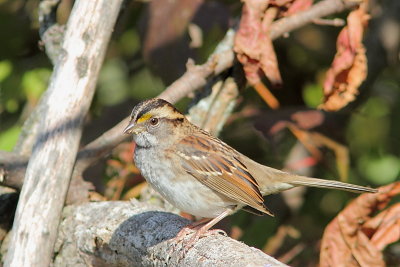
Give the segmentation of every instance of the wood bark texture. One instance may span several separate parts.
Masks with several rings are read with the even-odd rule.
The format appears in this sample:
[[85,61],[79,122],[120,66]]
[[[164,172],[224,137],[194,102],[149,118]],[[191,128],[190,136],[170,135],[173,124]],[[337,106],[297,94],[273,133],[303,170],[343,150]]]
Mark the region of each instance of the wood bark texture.
[[[115,201],[87,203],[79,206],[67,206],[64,210],[64,218],[61,224],[58,239],[56,245],[56,257],[54,263],[54,267],[62,267],[73,266],[77,267],[90,266],[117,266],[121,267],[130,266],[253,266],[287,266],[257,249],[256,249],[220,234],[212,234],[202,238],[190,249],[186,253],[184,257],[182,243],[171,240],[189,221],[177,215],[165,212],[148,204],[133,200],[129,202]],[[184,239],[187,240],[191,237],[191,235]]]
[[51,79],[45,99],[47,102],[39,122],[39,134],[34,144],[31,157],[27,169],[24,183],[20,196],[13,227],[13,231],[9,249],[5,261],[5,266],[49,266],[51,260],[62,210],[78,148],[82,131],[82,122],[89,108],[95,89],[97,78],[113,28],[120,10],[121,0],[111,1],[87,1],[81,0],[75,2],[67,27],[61,53]]

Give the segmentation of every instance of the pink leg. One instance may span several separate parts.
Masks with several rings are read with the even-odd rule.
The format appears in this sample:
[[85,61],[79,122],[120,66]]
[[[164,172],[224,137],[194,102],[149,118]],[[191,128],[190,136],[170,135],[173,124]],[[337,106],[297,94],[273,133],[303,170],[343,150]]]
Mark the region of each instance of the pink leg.
[[184,239],[185,237],[193,232],[192,230],[196,231],[197,229],[198,231],[199,227],[203,225],[212,220],[213,219],[207,218],[203,218],[203,219],[196,221],[188,225],[181,229],[174,239],[176,241],[180,241]]
[[207,223],[197,230],[193,237],[192,236],[187,244],[185,244],[185,250],[187,250],[191,248],[198,240],[202,236],[204,236],[207,232],[208,231],[212,233],[216,232],[219,233],[223,232],[223,231],[218,229],[209,231],[209,229],[224,218],[232,213],[232,209],[228,209],[216,217],[212,219],[209,219],[209,221]]
[[207,223],[213,219],[209,218],[203,218],[188,225],[185,227],[188,227],[192,229],[197,229],[201,226]]
[[[182,258],[190,248],[203,236],[207,236],[209,234],[220,233],[227,234],[220,229],[208,230],[221,220],[233,212],[231,209],[228,209],[216,217],[211,219],[208,218],[202,219],[186,226],[183,228],[181,230],[173,240],[176,244],[182,241],[183,242],[186,236],[193,233],[193,229],[195,231],[194,235],[190,238],[188,242],[184,242],[183,245]],[[175,249],[172,249],[171,253]]]

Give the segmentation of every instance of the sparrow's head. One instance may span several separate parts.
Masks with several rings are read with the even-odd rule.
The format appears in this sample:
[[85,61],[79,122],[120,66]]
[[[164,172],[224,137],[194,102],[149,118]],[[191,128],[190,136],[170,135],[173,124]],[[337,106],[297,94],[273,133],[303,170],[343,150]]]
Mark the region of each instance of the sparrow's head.
[[132,134],[135,142],[138,146],[147,147],[164,144],[165,145],[169,145],[166,140],[173,141],[171,137],[176,135],[176,131],[179,131],[178,127],[180,127],[185,123],[187,123],[185,116],[181,113],[171,104],[163,99],[154,98],[147,100],[141,102],[135,106],[131,114],[131,119],[124,131],[125,134]]

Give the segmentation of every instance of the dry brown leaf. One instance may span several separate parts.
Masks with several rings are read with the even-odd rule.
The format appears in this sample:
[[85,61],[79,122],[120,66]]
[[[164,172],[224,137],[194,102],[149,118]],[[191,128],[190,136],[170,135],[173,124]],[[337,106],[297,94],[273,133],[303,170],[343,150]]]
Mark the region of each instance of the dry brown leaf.
[[277,9],[274,7],[267,9],[269,1],[249,0],[244,0],[241,22],[235,38],[234,50],[237,54],[238,60],[242,63],[247,80],[253,85],[261,82],[262,73],[264,73],[273,85],[278,85],[282,83],[275,52],[273,48],[272,42],[269,36],[269,27],[277,14]]
[[137,183],[141,181],[139,176],[140,172],[134,164],[132,155],[133,155],[136,146],[134,142],[126,142],[119,145],[114,149],[112,154],[113,158],[107,160],[107,167],[106,171],[112,178],[106,183],[104,196],[108,199],[113,200],[117,200],[121,199],[122,192],[128,187],[136,186]]
[[286,129],[289,122],[295,124],[299,128],[303,130],[315,130],[315,128],[324,126],[327,122],[326,123],[327,118],[323,112],[319,110],[297,109],[282,109],[278,112],[257,113],[253,111],[249,114],[254,116],[258,114],[258,118],[256,122],[256,128],[260,131],[266,133],[269,137],[276,134],[284,129]]
[[[349,204],[326,228],[323,237],[321,246],[320,263],[320,267],[329,266],[385,266],[381,250],[384,248],[379,241],[381,236],[386,236],[383,243],[387,244],[388,240],[394,240],[387,237],[398,232],[388,233],[394,225],[398,224],[398,218],[391,216],[392,220],[388,220],[386,226],[382,228],[384,235],[380,234],[378,228],[371,227],[375,225],[383,225],[378,223],[379,219],[370,218],[376,210],[382,210],[389,202],[393,196],[400,194],[400,181],[380,188],[378,193],[374,194],[367,193],[360,196]],[[375,218],[381,217],[386,218],[385,214],[383,215],[377,215]],[[388,214],[393,207],[383,212]],[[374,242],[374,235],[378,236]]]
[[395,242],[400,240],[400,202],[383,211],[373,218],[364,224],[363,231],[372,235],[371,241],[379,250],[383,250],[387,245]]
[[265,116],[260,116],[256,123],[256,128],[268,137],[272,136],[285,129],[289,129],[298,140],[302,143],[312,156],[310,159],[305,159],[298,163],[292,167],[297,169],[301,167],[315,165],[316,161],[320,161],[325,157],[320,148],[327,148],[331,150],[335,153],[336,162],[340,180],[343,181],[347,181],[349,165],[349,156],[347,147],[337,142],[330,132],[326,131],[327,134],[320,132],[315,128],[321,128],[321,125],[326,125],[322,128],[330,129],[332,126],[327,127],[326,117],[322,111],[314,110],[307,110],[295,111],[291,110],[286,112],[282,111],[278,113],[270,113]]
[[283,225],[279,226],[277,231],[274,236],[268,239],[266,243],[262,249],[263,252],[270,255],[275,255],[284,242],[287,237],[289,236],[295,239],[299,239],[301,235],[301,234],[297,229],[292,226],[288,225]]
[[134,198],[138,198],[145,187],[148,186],[147,182],[145,181],[142,182],[134,186],[127,191],[124,195],[122,199],[124,200],[128,200]]
[[322,159],[323,155],[318,146],[314,141],[312,137],[313,137],[313,133],[312,131],[308,131],[302,130],[295,125],[296,124],[288,123],[287,126],[288,128],[293,134],[303,145],[310,153],[315,159],[319,161]]
[[89,199],[91,202],[106,201],[108,201],[106,200],[108,199],[99,193],[94,191],[90,191],[92,192],[89,192]]
[[338,37],[337,44],[337,52],[330,68],[327,72],[324,84],[324,91],[325,99],[324,103],[319,107],[329,111],[339,110],[355,99],[355,97],[358,93],[358,88],[365,79],[367,74],[367,59],[365,53],[365,49],[362,43],[363,34],[369,17],[362,6],[350,13],[347,19],[348,25],[342,29]]
[[270,4],[273,5],[281,7],[285,7],[289,5],[294,1],[292,0],[270,0]]
[[127,176],[115,176],[108,181],[106,185],[105,192],[104,194],[107,199],[113,200],[117,200],[121,199],[121,195],[124,188],[127,180]]
[[311,131],[303,130],[296,125],[289,122],[287,126],[296,137],[304,146],[311,154],[315,159],[319,161],[323,158],[323,154],[321,150],[322,146],[328,148],[335,153],[336,163],[339,174],[340,180],[346,182],[348,178],[349,162],[349,155],[347,147],[332,139],[322,134],[315,131]]
[[282,17],[294,15],[296,13],[309,9],[313,3],[313,0],[270,0],[269,3],[272,6],[278,7],[279,8],[279,12],[278,17]]
[[294,0],[290,5],[288,8],[288,9],[284,14],[284,16],[290,16],[296,14],[296,13],[304,11],[310,8],[313,3],[313,0]]

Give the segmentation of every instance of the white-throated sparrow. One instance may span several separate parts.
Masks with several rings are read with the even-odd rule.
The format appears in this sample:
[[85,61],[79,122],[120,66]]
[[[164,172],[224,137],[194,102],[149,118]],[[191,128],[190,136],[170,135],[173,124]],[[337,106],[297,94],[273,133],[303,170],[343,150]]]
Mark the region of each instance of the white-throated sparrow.
[[152,99],[142,102],[135,106],[131,115],[131,121],[123,133],[132,134],[136,144],[134,159],[137,166],[146,180],[167,200],[182,211],[201,217],[210,219],[201,221],[203,225],[199,228],[194,237],[193,242],[221,219],[241,208],[260,214],[272,214],[264,204],[263,196],[275,193],[298,186],[306,186],[337,189],[355,192],[377,192],[376,189],[329,180],[325,180],[295,175],[262,165],[252,160],[188,121],[185,116],[178,111],[167,101],[160,99]]

